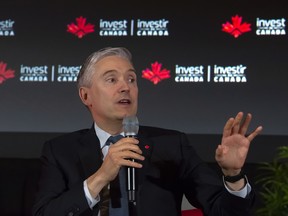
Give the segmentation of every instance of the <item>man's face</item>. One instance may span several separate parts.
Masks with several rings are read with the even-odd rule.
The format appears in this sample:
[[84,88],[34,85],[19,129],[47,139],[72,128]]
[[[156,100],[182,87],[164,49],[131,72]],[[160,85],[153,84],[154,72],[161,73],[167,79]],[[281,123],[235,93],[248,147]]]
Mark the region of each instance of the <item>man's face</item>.
[[95,72],[92,79],[92,87],[87,89],[87,104],[91,111],[93,117],[96,122],[104,122],[118,120],[122,120],[125,116],[136,115],[137,111],[138,99],[138,89],[135,70],[133,66],[126,59],[116,56],[111,56],[101,59],[95,66]]

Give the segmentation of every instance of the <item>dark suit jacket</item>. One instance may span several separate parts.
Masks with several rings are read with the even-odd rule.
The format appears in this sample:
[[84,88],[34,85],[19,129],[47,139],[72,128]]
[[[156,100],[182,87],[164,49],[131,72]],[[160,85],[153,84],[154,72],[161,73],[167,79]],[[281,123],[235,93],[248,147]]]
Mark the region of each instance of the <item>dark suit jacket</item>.
[[[239,215],[248,216],[254,199],[253,190],[248,197],[244,199],[230,194],[224,187],[221,177],[209,168],[198,156],[184,133],[172,130],[141,126],[138,134],[139,144],[145,157],[142,168],[137,170],[137,181],[138,185],[137,196],[137,206],[138,216],[177,216],[181,215],[181,204],[183,193],[192,205],[203,210],[205,215],[214,216],[237,216]],[[98,204],[91,210],[88,205],[83,189],[83,181],[92,174],[100,167],[102,162],[99,141],[93,128],[78,131],[58,137],[45,143],[43,149],[42,163],[43,161],[42,173],[39,184],[39,191],[33,211],[34,215],[48,215],[52,216],[77,215],[92,215],[96,216],[98,212]]]

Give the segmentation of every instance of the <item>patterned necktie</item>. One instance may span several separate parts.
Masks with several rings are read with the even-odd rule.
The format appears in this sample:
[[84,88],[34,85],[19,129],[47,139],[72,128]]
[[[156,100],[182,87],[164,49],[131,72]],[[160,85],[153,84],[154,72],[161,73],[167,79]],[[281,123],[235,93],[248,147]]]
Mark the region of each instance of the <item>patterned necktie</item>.
[[[128,216],[129,214],[128,205],[127,192],[125,189],[126,169],[123,167],[121,167],[119,173],[114,180],[110,182],[110,194],[109,192],[108,185],[101,190],[100,196],[102,201],[100,207],[100,215],[103,216]],[[108,146],[112,143],[113,144],[123,137],[122,135],[118,135],[116,136],[110,136],[105,145],[109,145]]]

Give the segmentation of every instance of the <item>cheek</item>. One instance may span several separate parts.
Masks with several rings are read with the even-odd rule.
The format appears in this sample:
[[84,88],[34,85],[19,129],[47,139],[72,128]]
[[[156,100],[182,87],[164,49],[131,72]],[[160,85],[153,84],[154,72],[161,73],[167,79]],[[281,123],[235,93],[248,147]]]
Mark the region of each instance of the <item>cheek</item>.
[[134,96],[137,100],[138,96],[138,88],[137,88],[134,93]]
[[91,105],[96,106],[97,106],[97,105],[101,99],[100,100],[100,96],[96,93],[95,92],[94,90],[93,92],[92,92],[88,95],[89,103],[90,101]]
[[114,96],[111,92],[107,91],[101,91],[101,93],[95,93],[94,96],[94,102],[97,106],[98,103],[98,106],[101,106],[101,104],[107,104],[113,101],[113,99],[116,95]]

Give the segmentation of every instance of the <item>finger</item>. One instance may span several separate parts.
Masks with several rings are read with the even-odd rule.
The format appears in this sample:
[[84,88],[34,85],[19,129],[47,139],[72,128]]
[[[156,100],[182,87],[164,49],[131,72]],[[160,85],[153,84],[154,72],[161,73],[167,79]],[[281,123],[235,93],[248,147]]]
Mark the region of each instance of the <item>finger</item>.
[[128,150],[121,152],[120,157],[126,159],[134,159],[143,161],[145,159],[143,155],[142,157],[142,155],[132,151]]
[[140,149],[138,145],[127,143],[124,144],[117,146],[118,147],[114,149],[114,151],[123,152],[134,152],[138,154],[142,154],[142,150]]
[[218,145],[218,146],[215,153],[215,157],[217,161],[221,161],[221,159],[223,156],[224,155],[227,153],[227,148],[226,147],[222,145]]
[[239,131],[242,119],[243,119],[243,112],[239,112],[236,116],[234,121],[233,123],[232,134],[240,133],[239,132]]
[[123,138],[123,139],[110,146],[109,151],[111,148],[111,151],[124,151],[128,150],[138,152],[136,153],[142,154],[142,152],[140,148],[139,147],[139,141],[137,139],[131,138]]
[[122,166],[130,166],[138,168],[141,168],[142,166],[142,164],[136,161],[142,161],[146,158],[145,157],[137,153],[127,150],[125,151],[112,152],[110,155],[110,158],[113,160],[115,165],[119,166],[119,168]]
[[223,137],[227,137],[231,135],[232,130],[233,126],[234,118],[229,118],[225,125],[223,129]]
[[263,127],[261,126],[257,127],[254,131],[254,132],[251,133],[247,138],[250,142],[259,134],[260,134],[261,130],[262,132]]
[[222,149],[221,145],[218,145],[217,149],[216,150],[215,155],[216,159],[220,159],[218,158],[222,155],[223,151],[223,147]]
[[123,138],[118,141],[114,144],[112,145],[116,146],[121,145],[125,143],[138,144],[139,144],[139,140],[136,139],[132,137],[126,137],[128,138]]
[[129,160],[128,159],[124,160],[125,162],[123,164],[123,166],[133,167],[138,168],[142,168],[143,166],[143,165],[135,160]]
[[249,113],[248,113],[245,119],[245,120],[241,126],[240,130],[239,131],[240,134],[244,135],[246,134],[250,123],[252,118],[252,115]]

